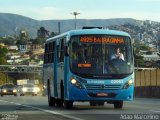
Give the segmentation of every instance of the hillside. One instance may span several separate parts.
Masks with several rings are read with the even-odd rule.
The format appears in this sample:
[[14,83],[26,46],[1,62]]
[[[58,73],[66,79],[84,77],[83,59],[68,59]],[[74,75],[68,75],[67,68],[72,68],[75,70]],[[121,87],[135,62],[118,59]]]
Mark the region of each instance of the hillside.
[[[45,20],[41,21],[32,19],[24,16],[14,14],[4,13],[0,13],[0,36],[3,36],[13,34],[18,34],[19,30],[24,29],[26,29],[29,33],[30,37],[36,37],[37,33],[37,29],[38,29],[43,26],[44,27],[48,30],[52,32],[52,31],[57,32],[58,32],[58,22],[60,22],[60,28],[61,32],[64,32],[69,30],[74,29],[74,19],[62,20]],[[116,25],[131,24],[135,25],[140,23],[142,21],[134,20],[136,19],[126,18],[118,18],[116,19],[77,19],[77,28],[81,28],[84,26],[104,26],[104,27]]]

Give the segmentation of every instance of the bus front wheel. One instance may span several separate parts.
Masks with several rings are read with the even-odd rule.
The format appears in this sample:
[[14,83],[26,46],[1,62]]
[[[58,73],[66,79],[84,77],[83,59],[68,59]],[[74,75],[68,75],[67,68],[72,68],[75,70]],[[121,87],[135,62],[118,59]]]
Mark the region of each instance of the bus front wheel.
[[95,101],[90,101],[90,106],[94,106],[98,105],[99,106],[104,106],[104,102],[102,101],[97,102]]
[[104,106],[104,102],[98,102],[99,107],[100,106]]
[[64,100],[64,108],[67,109],[72,109],[73,107],[73,101]]
[[96,106],[96,102],[92,101],[90,101],[90,106]]
[[114,104],[114,108],[117,109],[121,109],[123,106],[123,101],[115,101]]

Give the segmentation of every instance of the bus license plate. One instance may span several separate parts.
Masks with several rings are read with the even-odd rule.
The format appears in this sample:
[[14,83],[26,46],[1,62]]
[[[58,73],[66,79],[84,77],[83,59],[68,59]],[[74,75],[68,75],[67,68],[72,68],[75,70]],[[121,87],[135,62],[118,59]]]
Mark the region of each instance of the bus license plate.
[[104,97],[108,96],[108,93],[97,93],[97,96]]

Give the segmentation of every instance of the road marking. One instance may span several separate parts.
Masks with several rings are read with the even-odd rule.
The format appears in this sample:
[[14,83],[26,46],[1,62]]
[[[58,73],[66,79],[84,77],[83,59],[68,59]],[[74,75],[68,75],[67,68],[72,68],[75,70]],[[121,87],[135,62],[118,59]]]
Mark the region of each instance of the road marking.
[[152,112],[160,113],[160,110],[149,110]]
[[65,115],[61,113],[53,111],[40,108],[28,105],[25,105],[17,103],[4,100],[0,100],[1,102],[5,102],[13,104],[18,105],[25,107],[27,107],[41,111],[43,111],[43,112],[57,115],[67,118],[74,120],[86,120],[84,119],[83,119],[76,117],[68,115]]

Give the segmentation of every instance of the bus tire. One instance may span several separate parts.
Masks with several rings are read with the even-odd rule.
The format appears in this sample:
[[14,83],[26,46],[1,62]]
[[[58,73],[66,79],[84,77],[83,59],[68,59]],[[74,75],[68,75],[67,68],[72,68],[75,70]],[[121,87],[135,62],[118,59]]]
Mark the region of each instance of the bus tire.
[[56,99],[56,105],[59,107],[63,107],[63,101],[60,99]]
[[92,101],[90,101],[90,106],[96,106],[96,102]]
[[51,106],[55,106],[55,98],[51,96],[50,88],[50,84],[48,80],[47,88],[48,94],[48,105]]
[[117,109],[121,109],[123,106],[123,101],[115,101],[114,104],[114,108]]
[[100,106],[104,106],[104,102],[98,102],[96,103]]
[[72,109],[73,107],[73,101],[64,100],[64,108],[67,109]]

